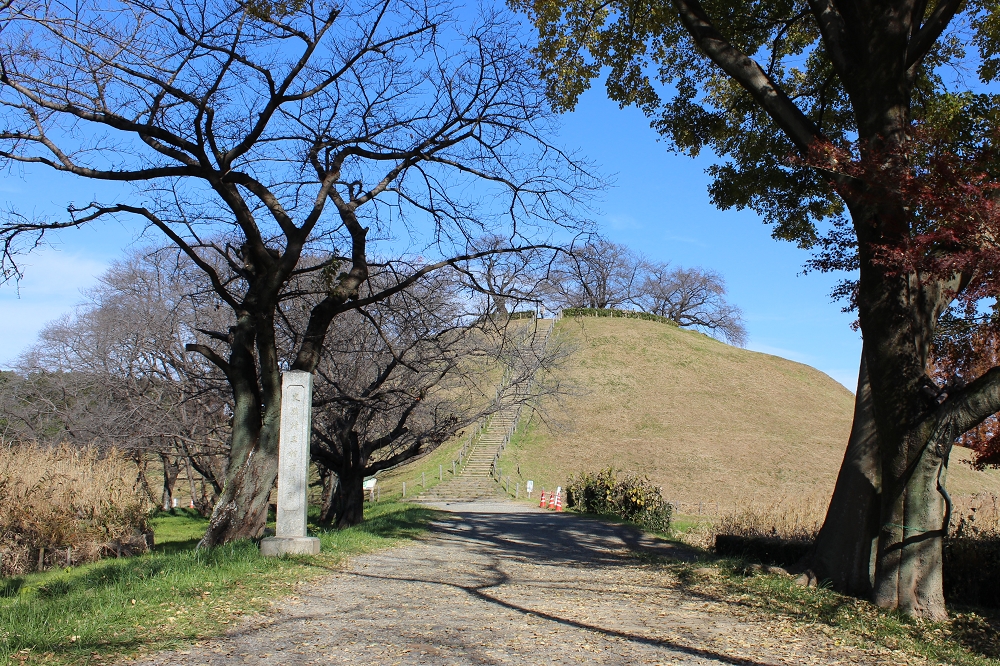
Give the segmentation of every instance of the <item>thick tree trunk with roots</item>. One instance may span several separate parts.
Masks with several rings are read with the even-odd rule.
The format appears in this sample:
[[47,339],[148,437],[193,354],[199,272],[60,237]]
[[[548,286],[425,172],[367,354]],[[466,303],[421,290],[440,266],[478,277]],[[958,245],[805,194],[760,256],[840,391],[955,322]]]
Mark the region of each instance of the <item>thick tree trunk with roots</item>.
[[[911,615],[936,620],[947,618],[943,595],[941,565],[945,515],[944,469],[953,439],[960,433],[939,427],[950,404],[926,373],[937,320],[959,289],[959,279],[948,280],[887,267],[875,257],[875,235],[882,242],[901,244],[905,240],[891,236],[907,227],[903,213],[892,209],[900,202],[884,202],[878,210],[853,205],[852,212],[858,234],[861,269],[858,298],[859,314],[865,341],[865,356],[881,469],[880,523],[872,599],[881,607],[899,610]],[[869,535],[864,534],[866,548]]]
[[880,525],[881,462],[872,411],[871,390],[868,379],[867,366],[862,352],[853,423],[848,445],[823,526],[818,534],[814,551],[804,564],[818,581],[828,581],[837,591],[865,598],[870,597],[873,587],[877,543]]

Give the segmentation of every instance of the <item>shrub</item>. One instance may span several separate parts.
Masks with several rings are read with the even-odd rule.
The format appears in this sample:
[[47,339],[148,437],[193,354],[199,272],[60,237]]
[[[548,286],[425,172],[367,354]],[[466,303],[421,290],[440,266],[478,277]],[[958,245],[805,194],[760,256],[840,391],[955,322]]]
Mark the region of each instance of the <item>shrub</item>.
[[567,487],[567,506],[592,514],[618,517],[632,522],[644,528],[656,531],[667,531],[670,527],[671,507],[663,498],[659,488],[653,485],[648,478],[629,473],[620,473],[610,467],[596,473],[582,473],[577,477],[571,477]]
[[147,521],[150,504],[139,486],[134,465],[117,451],[64,446],[48,448],[32,444],[9,445],[0,444],[0,576],[10,576],[55,565],[62,566],[96,560],[105,555],[119,556],[147,550],[151,540]]

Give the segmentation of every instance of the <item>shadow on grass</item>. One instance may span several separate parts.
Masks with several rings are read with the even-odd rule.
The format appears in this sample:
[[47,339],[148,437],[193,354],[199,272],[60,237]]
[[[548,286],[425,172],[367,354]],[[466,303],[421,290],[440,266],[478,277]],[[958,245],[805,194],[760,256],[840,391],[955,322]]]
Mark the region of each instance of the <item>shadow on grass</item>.
[[412,539],[425,532],[430,522],[448,517],[447,512],[413,505],[404,505],[398,508],[375,505],[374,515],[367,515],[362,523],[341,530],[331,526],[320,526],[310,532],[323,540],[348,540],[354,535],[366,535],[387,540]]
[[863,644],[872,644],[895,649],[908,643],[907,651],[920,653],[935,663],[980,664],[982,657],[993,659],[1000,657],[1000,617],[988,609],[949,606],[950,620],[945,623],[922,622],[900,612],[881,609],[864,600],[842,594],[827,588],[807,588],[797,584],[787,576],[771,575],[761,571],[759,563],[746,559],[716,557],[713,565],[718,571],[714,585],[691,566],[674,567],[674,573],[687,595],[698,600],[741,606],[760,613],[782,615],[807,624],[820,624],[843,631]]
[[374,516],[353,528],[355,529],[384,539],[412,538],[418,535],[426,529],[427,524],[434,520],[447,516],[446,512],[417,506],[410,506],[398,511]]
[[994,659],[1000,658],[1000,619],[995,610],[962,607],[961,612],[957,612],[951,622],[951,636],[965,648],[975,653]]
[[12,578],[0,580],[0,598],[5,598],[16,597],[19,593],[24,584],[24,579],[19,577],[15,578]]
[[167,555],[171,555],[185,551],[190,551],[195,549],[201,537],[184,540],[172,541],[154,545],[152,552],[158,554]]

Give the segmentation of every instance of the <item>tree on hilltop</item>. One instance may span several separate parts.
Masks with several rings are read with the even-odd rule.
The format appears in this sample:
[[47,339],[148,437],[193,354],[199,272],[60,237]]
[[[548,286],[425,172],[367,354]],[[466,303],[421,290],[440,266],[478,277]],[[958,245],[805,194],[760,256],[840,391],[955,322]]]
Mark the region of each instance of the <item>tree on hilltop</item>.
[[625,245],[597,237],[582,244],[568,247],[565,252],[561,253],[543,278],[541,289],[547,300],[563,308],[595,308],[600,309],[620,307],[632,299],[636,288],[641,282],[643,263],[640,257]]
[[670,319],[680,326],[698,329],[709,334],[721,337],[731,344],[742,347],[747,344],[747,333],[740,308],[726,301],[726,290],[724,278],[717,272],[697,267],[687,269],[680,267],[672,268],[666,263],[647,264],[644,277],[633,300],[642,310]]
[[[0,44],[0,158],[7,164],[32,164],[77,177],[132,185],[116,202],[70,205],[66,218],[32,219],[13,212],[0,227],[5,275],[17,274],[17,253],[43,242],[49,233],[109,218],[134,218],[168,239],[202,272],[233,319],[226,330],[203,329],[207,341],[192,341],[187,349],[201,354],[224,374],[232,393],[232,435],[225,484],[201,544],[205,546],[263,535],[269,493],[276,477],[282,368],[313,371],[319,363],[327,330],[337,316],[397,294],[431,272],[483,254],[471,241],[492,231],[512,240],[505,252],[527,244],[527,236],[555,225],[576,226],[575,204],[597,184],[575,160],[548,142],[549,116],[542,89],[511,24],[489,12],[471,22],[458,20],[447,3],[378,1],[334,6],[307,1],[291,3],[180,0],[173,2],[11,4],[4,12]],[[373,245],[407,240],[430,260],[398,263],[397,280],[380,291],[367,290]],[[279,352],[276,327],[283,306],[298,296],[288,285],[307,281],[314,297],[303,332],[286,356]]]
[[[630,306],[670,319],[682,327],[694,328],[738,346],[745,346],[747,337],[740,308],[726,301],[725,281],[717,272],[698,267],[689,268],[671,267],[669,263],[649,261],[625,245],[595,237],[585,243],[564,248],[550,263],[537,268],[539,290],[543,301],[556,308],[584,308],[603,309]],[[529,268],[519,273],[531,273]]]
[[[518,0],[514,3],[529,13],[541,37],[537,50],[552,101],[563,109],[572,109],[581,93],[607,68],[606,88],[611,99],[640,107],[674,149],[694,156],[707,147],[725,159],[711,168],[710,199],[721,208],[752,208],[772,224],[774,237],[820,249],[819,269],[857,269],[860,277],[840,290],[855,303],[864,340],[854,424],[845,459],[811,565],[817,577],[830,580],[837,589],[873,599],[878,605],[933,619],[946,618],[941,579],[941,552],[948,514],[944,472],[953,440],[1000,410],[1000,369],[994,366],[963,385],[941,386],[930,376],[928,363],[940,316],[957,300],[995,299],[992,199],[981,185],[995,179],[990,156],[993,134],[968,130],[994,127],[998,100],[942,77],[944,68],[971,64],[959,26],[968,24],[980,57],[979,78],[989,83],[1000,74],[995,12],[990,4],[952,0],[731,2],[727,0],[620,1],[564,0]],[[963,216],[951,215],[945,202],[956,203]]]

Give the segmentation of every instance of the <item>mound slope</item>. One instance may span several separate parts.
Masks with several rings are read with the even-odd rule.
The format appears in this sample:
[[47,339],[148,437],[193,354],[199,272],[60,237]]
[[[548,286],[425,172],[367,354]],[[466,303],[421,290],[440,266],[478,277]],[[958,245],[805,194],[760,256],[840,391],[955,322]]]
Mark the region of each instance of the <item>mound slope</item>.
[[[650,321],[598,318],[567,318],[557,323],[556,338],[576,349],[553,377],[567,389],[561,397],[547,400],[522,436],[509,449],[504,461],[505,473],[519,467],[521,476],[549,489],[565,484],[571,473],[611,466],[648,475],[671,501],[713,503],[718,511],[749,501],[768,503],[795,499],[823,503],[829,499],[849,435],[853,409],[853,394],[827,375],[807,365],[727,345],[702,334]],[[974,472],[965,462],[969,451],[955,448],[949,472],[949,488],[956,497],[983,491],[1000,493],[1000,471]]]

